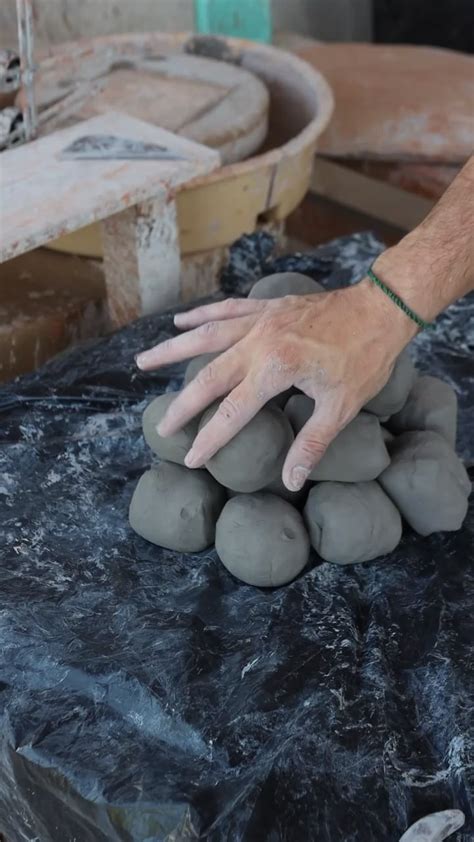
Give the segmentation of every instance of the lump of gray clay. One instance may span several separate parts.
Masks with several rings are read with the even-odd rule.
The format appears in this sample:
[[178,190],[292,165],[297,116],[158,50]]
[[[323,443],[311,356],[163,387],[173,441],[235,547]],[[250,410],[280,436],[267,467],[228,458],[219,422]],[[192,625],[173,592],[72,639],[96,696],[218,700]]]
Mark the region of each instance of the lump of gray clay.
[[179,392],[171,392],[159,396],[150,403],[143,414],[142,420],[143,434],[146,442],[153,452],[162,459],[184,465],[184,458],[191,447],[198,430],[198,418],[193,419],[181,430],[169,437],[164,438],[159,435],[156,428],[164,416],[170,404],[177,396]]
[[[315,481],[360,482],[375,480],[388,465],[390,461],[383,434],[378,418],[373,414],[361,412],[342,430],[330,444],[323,457],[310,474],[309,479]],[[304,395],[294,395],[288,402],[284,410],[293,428],[295,435],[302,429],[313,413],[314,401]]]
[[[226,445],[208,461],[206,467],[219,483],[232,490],[243,493],[251,493],[262,489],[281,475],[283,464],[294,437],[292,432],[291,425],[282,410],[270,403],[261,409],[253,419]],[[203,415],[198,429],[201,429],[207,423],[217,410],[217,405],[213,405]]]
[[384,426],[382,424],[381,429],[382,434],[385,444],[388,445],[394,438],[394,434],[388,429]]
[[391,464],[379,477],[379,482],[406,520],[418,534],[425,536],[438,531],[455,531],[461,528],[468,509],[468,499],[471,489],[469,477],[462,463],[448,442],[438,433],[430,431],[404,433],[389,444]]
[[313,414],[315,401],[304,394],[296,394],[290,397],[284,408],[284,411],[290,422],[295,435],[299,432]]
[[[310,486],[308,482],[301,490],[294,492],[289,490],[284,484],[281,475],[277,479],[263,488],[261,492],[267,492],[282,498],[290,503],[298,509],[301,509],[307,497]],[[236,492],[229,489],[228,494],[229,498],[234,497],[241,492]]]
[[277,479],[267,485],[262,491],[274,494],[279,497],[287,501],[297,508],[301,508],[306,499],[309,489],[309,483],[307,483],[298,492],[291,491],[284,485],[281,474],[280,474]]
[[184,378],[184,386],[188,385],[202,369],[218,356],[222,352],[215,352],[213,353],[208,353],[200,355],[191,359],[186,368]]
[[438,378],[430,376],[421,376],[416,381],[411,390],[407,401],[402,409],[390,419],[389,427],[396,435],[406,431],[429,430],[440,433],[454,448],[456,439],[457,415],[457,396],[451,386]]
[[310,474],[310,480],[317,481],[362,482],[376,479],[384,469],[389,465],[390,459],[378,419],[369,413],[361,412],[342,430],[330,444],[323,457]]
[[277,406],[281,409],[285,409],[284,408],[290,397],[294,395],[296,391],[294,387],[290,387],[290,388],[278,394],[271,398],[269,402]]
[[129,521],[133,530],[144,539],[165,548],[181,552],[198,552],[214,544],[216,522],[227,498],[225,491],[205,470],[191,470],[170,462],[162,462],[143,474],[137,485],[130,504]]
[[224,566],[235,576],[247,584],[262,587],[273,587],[285,584],[295,578],[307,563],[310,546],[309,539],[301,515],[287,502],[271,494],[262,492],[256,494],[238,495],[227,502],[218,520],[216,530],[216,550]]
[[400,541],[402,534],[402,522],[399,512],[389,498],[375,481],[355,483],[323,482],[311,489],[304,511],[304,519],[309,532],[312,546],[324,560],[342,565],[368,561],[393,551]]
[[325,291],[323,286],[309,277],[297,272],[283,272],[273,274],[263,278],[254,284],[248,295],[248,298],[255,299],[273,299],[290,295],[307,295]]
[[363,407],[365,410],[385,419],[400,411],[403,407],[408,397],[410,391],[417,377],[417,373],[407,348],[400,355],[396,361],[392,372],[387,382],[380,392]]

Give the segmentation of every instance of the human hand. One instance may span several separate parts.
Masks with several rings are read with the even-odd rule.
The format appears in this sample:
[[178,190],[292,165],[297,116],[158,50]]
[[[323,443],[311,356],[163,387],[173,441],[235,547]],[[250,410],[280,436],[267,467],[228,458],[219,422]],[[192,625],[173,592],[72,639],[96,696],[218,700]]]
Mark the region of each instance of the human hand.
[[295,439],[284,464],[283,481],[292,492],[300,489],[334,437],[382,387],[388,378],[396,358],[415,333],[414,324],[366,279],[358,285],[327,293],[270,300],[232,299],[200,307],[175,317],[175,325],[186,332],[138,355],[137,364],[141,370],[151,370],[204,353],[223,352],[199,372],[170,406],[159,427],[160,436],[172,435],[211,403],[223,397],[217,412],[197,436],[186,458],[186,465],[191,468],[201,467],[248,423],[271,398],[293,386],[315,400],[314,413]]

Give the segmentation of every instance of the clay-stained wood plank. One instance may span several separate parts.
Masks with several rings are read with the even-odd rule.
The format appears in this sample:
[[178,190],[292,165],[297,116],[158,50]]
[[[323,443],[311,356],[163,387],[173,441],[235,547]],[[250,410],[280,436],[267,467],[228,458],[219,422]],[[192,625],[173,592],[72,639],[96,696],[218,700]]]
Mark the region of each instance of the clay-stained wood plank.
[[[198,176],[205,175],[218,167],[220,162],[218,152],[119,112],[109,112],[19,147],[0,154],[0,262],[45,244],[56,238],[113,215],[144,201],[170,197],[179,186]],[[164,145],[187,160],[106,160],[102,161],[63,160],[60,153],[76,139],[89,134],[107,134]]]

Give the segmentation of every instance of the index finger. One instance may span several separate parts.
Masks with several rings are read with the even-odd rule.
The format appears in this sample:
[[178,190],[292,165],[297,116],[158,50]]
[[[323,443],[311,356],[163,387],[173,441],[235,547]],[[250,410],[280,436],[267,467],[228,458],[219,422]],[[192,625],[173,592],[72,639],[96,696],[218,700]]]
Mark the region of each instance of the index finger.
[[264,406],[268,399],[259,392],[251,377],[248,376],[223,399],[214,415],[200,431],[195,439],[192,447],[185,458],[186,467],[193,468],[201,467],[236,435],[257,413]]
[[164,437],[172,435],[185,426],[190,420],[203,411],[215,400],[231,391],[242,378],[243,374],[238,346],[236,346],[238,350],[234,347],[210,362],[196,376],[178,395],[171,403],[159,426],[159,434]]
[[151,348],[138,354],[135,359],[137,366],[143,371],[151,370],[205,353],[225,351],[243,337],[253,325],[252,317],[241,317],[224,321],[212,321],[187,332],[166,340]]
[[252,299],[235,299],[229,298],[223,301],[200,306],[193,309],[175,315],[174,320],[175,325],[180,329],[188,329],[197,327],[207,322],[217,320],[227,320],[257,313],[264,309],[266,302],[262,300]]

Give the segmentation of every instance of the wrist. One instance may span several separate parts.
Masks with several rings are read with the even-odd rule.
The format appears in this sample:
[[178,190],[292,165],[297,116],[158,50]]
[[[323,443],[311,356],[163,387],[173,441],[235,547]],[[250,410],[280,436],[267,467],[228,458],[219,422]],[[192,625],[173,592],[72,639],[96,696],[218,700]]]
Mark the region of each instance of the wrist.
[[362,321],[369,327],[370,325],[377,343],[383,346],[388,356],[395,358],[406,347],[416,334],[418,330],[417,325],[378,287],[369,278],[365,278],[358,284],[352,288],[358,297],[357,304],[360,309]]
[[431,322],[451,303],[474,288],[474,242],[472,236],[474,221],[472,194],[474,183],[474,160],[473,156],[428,216],[418,227],[408,234],[395,246],[386,250],[376,261],[373,268],[378,277],[389,287],[413,310],[425,321]]
[[[433,276],[437,271],[433,263],[433,258],[428,262],[421,253],[417,243],[406,242],[408,238],[404,238],[399,244],[388,249],[377,258],[373,265],[373,270],[379,279],[385,284],[415,313],[425,322],[432,322],[443,308],[438,300],[435,291],[438,285]],[[410,321],[410,317],[400,310],[405,319]],[[396,304],[392,301],[392,306],[398,309]],[[428,277],[433,284],[427,282]],[[413,322],[416,334],[416,326]]]

